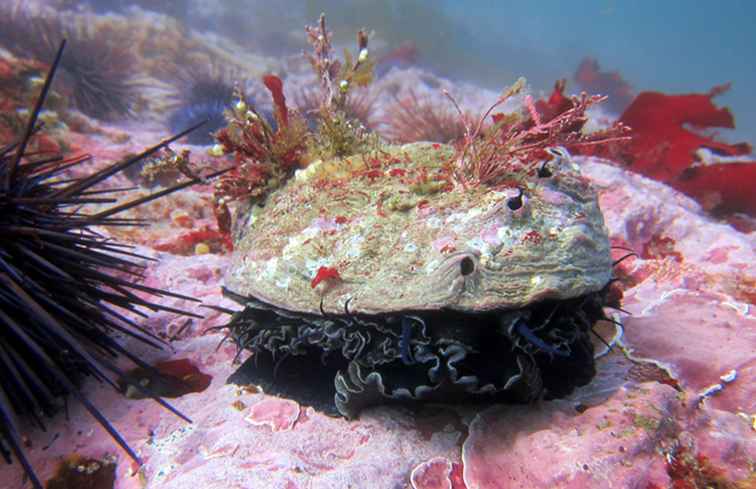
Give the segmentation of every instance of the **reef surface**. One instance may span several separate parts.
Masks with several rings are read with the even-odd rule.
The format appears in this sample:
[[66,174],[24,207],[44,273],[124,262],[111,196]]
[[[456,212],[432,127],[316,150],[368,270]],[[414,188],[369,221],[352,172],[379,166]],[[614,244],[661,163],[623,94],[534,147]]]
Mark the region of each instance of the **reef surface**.
[[[171,345],[161,352],[124,338],[124,343],[144,360],[165,367],[199,393],[164,386],[163,395],[176,394],[170,403],[194,421],[189,425],[150,400],[125,398],[107,386],[88,380],[83,389],[146,463],[137,468],[79,403],[73,403],[49,423],[47,432],[32,430],[25,442],[30,459],[42,481],[51,478],[63,463],[85,459],[95,463],[73,463],[82,469],[112,467],[114,488],[316,488],[349,487],[434,489],[513,488],[607,488],[754,487],[756,446],[756,233],[740,231],[706,212],[717,207],[600,158],[576,157],[576,162],[597,191],[612,244],[639,253],[620,262],[615,271],[624,288],[623,313],[614,316],[625,326],[621,343],[597,362],[596,379],[564,399],[524,406],[430,404],[413,409],[385,406],[365,410],[356,421],[330,417],[295,402],[225,383],[250,353],[240,352],[214,327],[228,322],[226,314],[204,308],[205,319],[189,321],[161,311],[141,323]],[[230,260],[212,214],[212,186],[200,185],[140,209],[135,217],[150,218],[154,225],[118,236],[138,245],[135,252],[158,259],[148,265],[144,284],[200,299],[206,305],[238,310],[238,306],[220,293]],[[112,126],[81,118],[66,120],[65,140],[72,150],[94,154],[96,163],[113,160],[153,143],[166,128],[152,121]],[[385,108],[404,99],[441,100],[440,89],[469,94],[457,98],[464,108],[488,107],[497,94],[449,83],[416,68],[393,70],[377,81],[374,121],[386,117]],[[0,480],[10,488],[24,487],[23,469],[16,464],[0,466]],[[180,299],[164,298],[164,305],[195,310],[196,306]],[[116,187],[129,187],[134,183],[119,177],[107,183]],[[753,209],[749,200],[735,210]],[[190,147],[195,154],[203,154],[207,148]],[[628,253],[617,248],[614,260]],[[44,143],[57,145],[55,134]],[[616,332],[601,331],[607,340]],[[738,174],[754,167],[741,165]]]
[[[125,400],[105,386],[89,383],[90,396],[147,462],[141,469],[133,466],[102,428],[90,421],[81,405],[70,403],[68,420],[58,415],[47,433],[33,432],[28,452],[41,478],[51,477],[62,459],[73,451],[85,457],[115,463],[115,488],[181,488],[193,485],[210,488],[275,487],[287,488],[364,487],[386,488],[597,487],[670,487],[674,481],[700,477],[753,483],[753,461],[756,457],[754,358],[756,323],[752,308],[756,262],[753,234],[743,234],[706,216],[697,203],[665,185],[625,171],[598,159],[578,158],[583,171],[595,184],[613,243],[639,250],[640,257],[624,260],[617,273],[626,285],[623,346],[599,361],[597,379],[567,399],[530,406],[479,405],[475,406],[429,405],[416,411],[393,407],[371,408],[354,421],[332,418],[287,400],[225,383],[235,368],[236,348],[228,342],[217,348],[224,335],[203,330],[226,321],[224,314],[209,310],[206,318],[188,325],[168,314],[155,314],[145,325],[168,339],[174,351],[157,352],[133,345],[147,360],[187,359],[212,380],[206,390],[170,400],[195,422],[188,425],[149,400]],[[205,304],[236,308],[219,291],[228,256],[213,254],[182,256],[145,249],[139,250],[160,260],[149,268],[145,283],[202,299]],[[22,484],[20,466],[2,466],[0,478],[16,488]],[[167,299],[172,306],[187,307],[180,299]],[[170,230],[170,212],[161,217]],[[147,240],[154,242],[161,235],[152,233]]]

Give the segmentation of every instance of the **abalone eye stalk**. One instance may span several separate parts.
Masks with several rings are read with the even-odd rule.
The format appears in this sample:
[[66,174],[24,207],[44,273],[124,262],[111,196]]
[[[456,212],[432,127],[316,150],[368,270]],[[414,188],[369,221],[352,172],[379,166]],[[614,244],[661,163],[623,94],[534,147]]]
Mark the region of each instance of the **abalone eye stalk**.
[[558,167],[566,160],[570,159],[569,152],[563,147],[550,147],[545,150],[549,155],[553,156],[553,159],[544,161],[539,168],[536,175],[540,178],[548,178],[554,175],[547,165],[552,164]]

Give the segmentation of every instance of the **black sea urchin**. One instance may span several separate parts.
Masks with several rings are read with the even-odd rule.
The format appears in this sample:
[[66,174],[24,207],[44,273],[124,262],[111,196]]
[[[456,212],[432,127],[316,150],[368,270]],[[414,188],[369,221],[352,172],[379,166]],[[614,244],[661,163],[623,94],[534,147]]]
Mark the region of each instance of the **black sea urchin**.
[[202,130],[193,132],[188,135],[189,144],[206,145],[213,144],[215,140],[212,134],[226,125],[224,110],[230,106],[233,98],[233,84],[228,81],[231,77],[218,74],[208,74],[192,76],[184,83],[185,87],[181,96],[178,108],[171,115],[169,121],[170,128],[174,132],[189,125],[201,120],[207,121]]
[[88,116],[108,120],[131,114],[137,99],[136,87],[133,75],[135,60],[129,49],[128,43],[102,35],[79,19],[72,16],[53,16],[48,13],[38,14],[23,10],[2,13],[5,18],[0,21],[0,40],[7,44],[8,48],[21,55],[30,56],[41,61],[51,59],[64,38],[70,45],[60,63],[60,72],[63,93],[71,100],[73,106]]
[[[113,378],[122,374],[113,357],[122,354],[141,367],[150,368],[117,342],[110,333],[125,334],[159,349],[161,341],[126,316],[124,312],[145,316],[143,310],[159,310],[190,314],[141,298],[145,294],[195,300],[189,297],[138,284],[140,268],[130,257],[144,258],[132,252],[131,247],[99,234],[94,227],[112,225],[125,226],[138,225],[139,221],[118,216],[124,211],[195,183],[189,181],[159,192],[120,204],[116,203],[109,190],[96,190],[96,185],[165,146],[185,133],[150,148],[138,155],[110,165],[86,177],[65,179],[65,170],[87,159],[81,158],[65,160],[60,157],[27,152],[28,143],[38,129],[35,125],[53,76],[64,51],[62,42],[21,141],[0,146],[0,453],[9,463],[12,455],[19,460],[36,489],[43,488],[24,453],[21,435],[27,422],[44,429],[43,417],[51,417],[60,405],[61,398],[70,395],[79,400],[135,462],[140,460],[109,422],[77,387],[84,376],[90,376],[119,388]],[[86,212],[82,206],[115,203],[104,210]],[[174,412],[163,400],[155,399]]]
[[383,124],[382,133],[388,140],[399,143],[408,143],[422,141],[427,141],[439,143],[452,143],[462,140],[465,135],[466,126],[472,119],[469,114],[461,116],[447,107],[446,101],[435,100],[429,96],[420,97],[412,90],[406,95],[401,97],[395,96],[395,102],[387,109]]

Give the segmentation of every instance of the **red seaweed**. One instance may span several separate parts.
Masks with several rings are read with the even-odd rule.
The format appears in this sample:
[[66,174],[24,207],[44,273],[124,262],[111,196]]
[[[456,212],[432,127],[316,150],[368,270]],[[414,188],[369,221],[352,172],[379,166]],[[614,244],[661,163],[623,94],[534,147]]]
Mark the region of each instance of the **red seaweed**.
[[338,270],[332,267],[321,266],[317,271],[316,275],[311,282],[311,287],[314,288],[320,283],[327,280],[341,280]]
[[619,120],[632,128],[634,137],[624,156],[625,161],[633,170],[659,181],[671,183],[679,177],[696,159],[695,152],[701,148],[707,148],[717,154],[727,156],[737,156],[750,154],[750,145],[743,143],[730,145],[686,128],[686,123],[696,129],[713,128],[734,128],[734,119],[728,108],[717,108],[712,102],[712,98],[728,89],[728,85],[715,87],[706,94],[669,95],[658,92],[641,92],[621,116]]
[[212,380],[212,376],[203,373],[187,358],[158,362],[150,369],[138,367],[126,372],[117,382],[126,392],[127,397],[134,399],[142,399],[150,397],[134,386],[139,385],[151,394],[167,398],[177,398],[192,393],[202,392],[208,388]]
[[719,214],[726,214],[742,212],[752,216],[756,216],[756,196],[754,192],[754,182],[756,182],[756,162],[747,162],[743,163],[731,163],[691,167],[683,171],[673,185],[678,190],[696,199],[707,210]]
[[278,122],[282,127],[286,127],[288,124],[288,110],[283,92],[283,82],[278,76],[272,75],[267,75],[263,77],[263,82],[266,87],[271,92],[276,110],[276,117]]
[[[704,209],[716,215],[728,215],[741,212],[756,217],[756,194],[752,190],[752,182],[756,181],[756,162],[745,159],[742,161],[703,165],[696,151],[704,148],[719,156],[730,157],[746,156],[751,153],[751,146],[746,143],[729,144],[717,139],[716,135],[700,133],[706,128],[735,128],[734,119],[729,109],[717,107],[711,99],[729,89],[728,83],[713,88],[706,94],[692,94],[670,95],[658,92],[643,92],[638,95],[616,122],[632,128],[632,139],[629,144],[595,147],[569,148],[581,154],[602,156],[625,164],[631,170],[658,181],[666,183],[698,201]],[[541,101],[542,106],[548,107],[550,103]]]
[[58,467],[54,476],[46,482],[46,489],[111,489],[115,487],[116,475],[116,464],[112,461],[87,458],[77,454],[72,454],[62,461]]
[[203,227],[202,229],[194,230],[180,235],[167,242],[161,242],[154,245],[156,250],[179,255],[191,255],[195,253],[196,246],[201,243],[207,245],[211,253],[222,253],[232,251],[232,243],[229,235],[223,232]]

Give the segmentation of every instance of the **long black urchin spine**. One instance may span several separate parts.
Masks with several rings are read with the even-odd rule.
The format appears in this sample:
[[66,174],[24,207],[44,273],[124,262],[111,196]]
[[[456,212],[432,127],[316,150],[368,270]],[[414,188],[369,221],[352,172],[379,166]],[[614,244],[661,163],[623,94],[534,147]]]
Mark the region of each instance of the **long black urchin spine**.
[[[193,301],[190,297],[138,284],[144,267],[132,259],[150,259],[133,252],[133,247],[115,241],[97,232],[96,227],[113,225],[124,226],[141,225],[142,221],[118,216],[122,212],[199,182],[193,179],[155,193],[120,204],[111,194],[119,190],[98,190],[96,186],[111,176],[135,164],[196,128],[191,128],[146,150],[138,155],[116,163],[83,178],[63,179],[63,171],[88,159],[83,157],[70,159],[27,152],[28,144],[38,129],[37,120],[65,47],[65,40],[60,46],[22,138],[17,142],[0,147],[0,452],[8,462],[13,457],[19,461],[36,489],[43,487],[24,452],[22,435],[25,424],[31,422],[44,429],[44,417],[52,416],[60,405],[61,398],[69,395],[79,400],[133,460],[140,464],[140,459],[104,416],[79,388],[82,378],[90,376],[119,389],[113,378],[123,374],[114,362],[117,355],[125,356],[141,368],[152,369],[113,338],[113,332],[125,334],[159,349],[164,343],[127,315],[146,316],[146,311],[166,311],[197,317],[202,317],[143,298],[167,296]],[[86,212],[87,205],[114,204],[98,212]],[[161,399],[152,396],[167,409],[189,421]]]

